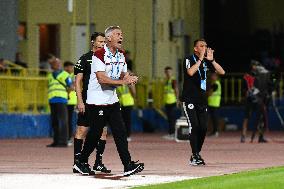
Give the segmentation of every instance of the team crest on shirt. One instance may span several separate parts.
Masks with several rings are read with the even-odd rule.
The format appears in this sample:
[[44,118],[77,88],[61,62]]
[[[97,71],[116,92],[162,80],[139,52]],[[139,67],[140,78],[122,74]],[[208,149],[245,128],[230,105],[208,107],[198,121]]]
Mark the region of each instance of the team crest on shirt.
[[188,104],[188,108],[190,109],[194,109],[194,105],[192,104]]
[[100,114],[102,117],[103,113],[103,110],[100,110],[99,112],[99,116]]
[[76,65],[80,65],[81,61],[82,60],[78,60],[76,64]]

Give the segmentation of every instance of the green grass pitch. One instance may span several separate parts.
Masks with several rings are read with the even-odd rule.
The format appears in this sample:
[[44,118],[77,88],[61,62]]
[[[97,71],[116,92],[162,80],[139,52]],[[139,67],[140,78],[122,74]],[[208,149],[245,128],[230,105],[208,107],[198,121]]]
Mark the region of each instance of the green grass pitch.
[[134,189],[284,189],[284,167],[277,167],[273,168],[270,168],[252,171],[238,173],[220,176],[216,176],[204,178],[188,180],[170,183],[156,185],[137,187]]

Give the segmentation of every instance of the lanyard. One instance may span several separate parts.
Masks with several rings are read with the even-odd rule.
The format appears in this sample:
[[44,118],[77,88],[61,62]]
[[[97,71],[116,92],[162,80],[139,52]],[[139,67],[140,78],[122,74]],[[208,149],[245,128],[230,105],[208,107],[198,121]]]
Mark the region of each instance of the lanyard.
[[[203,61],[204,73],[204,80],[206,80],[207,76],[206,75],[207,67],[205,63]],[[199,67],[198,70],[201,80],[202,80],[202,77]],[[195,57],[193,54],[192,56],[195,62],[197,62]]]

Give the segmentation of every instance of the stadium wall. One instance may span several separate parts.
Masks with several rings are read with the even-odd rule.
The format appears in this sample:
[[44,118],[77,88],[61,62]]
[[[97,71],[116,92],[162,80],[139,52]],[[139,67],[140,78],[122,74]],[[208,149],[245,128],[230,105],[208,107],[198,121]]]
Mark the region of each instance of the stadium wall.
[[15,55],[17,51],[17,45],[18,41],[17,34],[18,21],[17,16],[17,1],[15,0],[1,0],[0,3],[0,27],[1,25],[0,34],[0,58],[2,58],[15,61]]
[[[18,43],[19,50],[23,55],[23,59],[33,68],[38,68],[40,56],[39,24],[57,24],[59,28],[59,53],[62,60],[76,61],[80,57],[75,57],[74,48],[74,42],[71,29],[73,24],[78,25],[83,25],[94,24],[96,31],[104,31],[107,26],[112,25],[119,25],[122,29],[124,33],[124,48],[131,51],[131,58],[134,60],[134,70],[139,76],[154,77],[160,77],[164,74],[163,70],[165,66],[172,66],[175,71],[177,70],[177,60],[184,56],[184,35],[189,36],[191,40],[200,37],[200,2],[193,0],[181,0],[177,1],[169,0],[141,0],[137,1],[129,0],[107,0],[103,1],[95,0],[73,0],[74,4],[72,13],[67,8],[68,0],[39,0],[35,1],[31,0],[19,0],[19,22],[24,23],[26,27],[26,38]],[[170,36],[170,22],[180,21],[175,23],[183,23],[178,31],[176,36]],[[156,2],[156,22],[154,27],[153,16],[153,2]],[[87,31],[87,44],[89,44],[88,35]],[[155,73],[153,74],[152,70],[155,66]],[[152,49],[155,44],[156,52]],[[192,44],[189,48],[192,49]],[[88,51],[88,46],[85,50]],[[154,59],[157,62],[153,63]]]
[[[52,133],[49,116],[48,114],[37,115],[27,114],[0,114],[0,139],[11,138],[35,138],[50,137]],[[153,109],[149,108],[149,109],[140,110],[136,110],[132,112],[132,117],[133,121],[132,128],[133,132],[145,132],[149,133],[154,132],[167,132],[167,121],[157,112]],[[242,122],[244,114],[242,107],[224,107],[219,110],[219,114],[225,121],[225,125],[235,125],[238,131],[241,129]],[[284,130],[281,126],[280,122],[272,108],[269,108],[269,130]],[[249,129],[251,129],[253,124],[253,118],[249,125]],[[284,115],[284,109],[280,108],[281,115]],[[74,117],[73,124],[75,129],[76,116]],[[177,116],[180,116],[180,111],[177,111]]]

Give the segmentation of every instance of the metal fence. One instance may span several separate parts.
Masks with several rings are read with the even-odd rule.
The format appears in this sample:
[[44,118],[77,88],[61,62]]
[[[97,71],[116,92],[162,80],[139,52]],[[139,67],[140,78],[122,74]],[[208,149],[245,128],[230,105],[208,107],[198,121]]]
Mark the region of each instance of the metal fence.
[[[48,112],[49,110],[47,92],[48,94],[48,82],[45,71],[39,70],[24,69],[22,70],[8,70],[4,73],[0,73],[0,112],[11,113],[35,113],[33,114]],[[164,83],[163,79],[158,79],[150,80],[145,77],[141,77],[139,82],[136,86],[137,93],[136,106],[140,108],[151,107],[159,109],[163,106],[163,89]],[[228,74],[221,78],[222,92],[222,105],[240,105],[244,98],[243,75],[242,73],[237,73],[235,74]],[[277,90],[278,98],[283,98],[283,75],[281,75],[280,83]]]
[[34,113],[48,112],[47,95],[48,90],[47,89],[48,83],[47,78],[43,77],[24,77],[14,76],[6,77],[0,76],[0,112],[14,113],[17,112],[21,113],[25,113],[29,112]]

